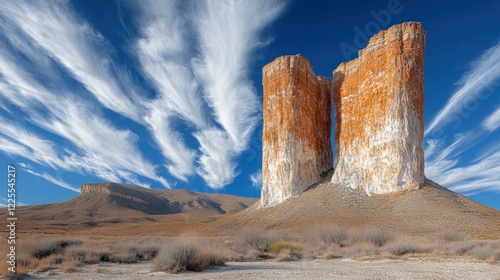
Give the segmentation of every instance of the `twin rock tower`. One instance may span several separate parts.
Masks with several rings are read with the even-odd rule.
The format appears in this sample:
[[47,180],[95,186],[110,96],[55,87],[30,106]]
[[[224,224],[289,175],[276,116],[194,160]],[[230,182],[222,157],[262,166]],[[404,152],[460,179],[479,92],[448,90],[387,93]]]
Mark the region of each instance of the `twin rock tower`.
[[[365,49],[359,51],[358,58],[338,66],[333,72],[333,80],[315,75],[309,61],[299,55],[280,57],[263,68],[264,101],[263,106],[264,117],[263,128],[263,180],[260,207],[271,207],[299,194],[321,179],[321,175],[334,168],[332,182],[354,189],[362,189],[368,194],[385,194],[402,190],[417,189],[424,181],[423,130],[424,87],[423,66],[425,47],[425,32],[419,22],[409,22],[394,26],[373,36]],[[332,155],[330,138],[332,125],[332,101],[335,115],[335,156]]]

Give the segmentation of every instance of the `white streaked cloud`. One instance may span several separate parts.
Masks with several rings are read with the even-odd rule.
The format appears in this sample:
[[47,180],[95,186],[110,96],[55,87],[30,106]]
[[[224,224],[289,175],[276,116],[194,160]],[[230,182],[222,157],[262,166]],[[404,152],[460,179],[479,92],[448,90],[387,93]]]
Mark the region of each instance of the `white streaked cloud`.
[[182,134],[174,130],[173,125],[172,117],[169,111],[163,109],[161,105],[162,101],[152,102],[150,113],[146,120],[158,147],[170,163],[165,165],[170,174],[179,179],[186,182],[188,181],[188,177],[194,174],[195,167],[196,151],[191,149],[184,144],[184,140]]
[[145,1],[136,5],[140,12],[139,22],[141,37],[136,43],[137,56],[143,73],[149,79],[157,94],[156,98],[148,103],[148,112],[145,119],[149,129],[162,153],[169,163],[165,166],[172,176],[187,182],[189,176],[194,175],[195,167],[196,151],[186,146],[183,135],[175,130],[175,121],[182,120],[188,125],[197,129],[201,129],[207,126],[209,119],[205,116],[203,99],[198,93],[198,84],[189,65],[190,58],[189,47],[187,40],[187,24],[185,19],[179,16],[180,1]]
[[451,118],[462,111],[473,100],[480,97],[480,95],[483,91],[491,86],[500,79],[500,43],[487,50],[476,60],[472,63],[470,71],[463,75],[458,84],[461,86],[458,89],[451,97],[443,108],[438,113],[427,127],[424,134],[427,134],[436,128],[449,122]]
[[249,176],[251,177],[249,177],[253,187],[258,188],[260,189],[262,186],[262,170],[259,170],[254,173]]
[[[22,158],[35,165],[96,176],[111,181],[125,181],[149,187],[150,182],[141,182],[144,177],[170,187],[169,182],[158,174],[158,166],[162,166],[175,177],[187,182],[192,175],[200,175],[210,187],[217,189],[231,183],[238,174],[236,158],[248,147],[248,142],[261,117],[259,97],[249,77],[253,53],[271,40],[261,37],[262,31],[283,12],[284,1],[204,1],[189,3],[182,1],[146,1],[129,5],[137,12],[138,38],[129,38],[131,44],[124,46],[137,61],[141,76],[154,91],[153,96],[143,94],[130,70],[118,64],[114,52],[114,46],[78,14],[68,0],[44,1],[0,1],[0,110],[7,111],[12,107],[20,118],[0,129],[0,152]],[[142,152],[140,142],[152,140],[165,159],[154,165]],[[52,172],[40,172],[33,168],[25,168],[34,174],[62,187],[69,187],[66,183],[51,176]],[[122,127],[129,119],[115,124],[104,107],[136,122],[129,128]],[[151,134],[141,139],[145,130]]]
[[[30,60],[26,61],[20,59],[18,55],[9,52],[8,45],[4,42],[0,48],[0,79],[2,86],[6,90],[0,92],[3,97],[17,106],[27,114],[26,119],[44,129],[65,139],[74,145],[75,149],[57,151],[52,148],[55,144],[33,135],[20,128],[19,124],[6,124],[0,132],[9,138],[2,140],[6,146],[0,146],[0,150],[12,155],[17,155],[36,162],[56,169],[60,168],[95,175],[102,178],[120,182],[124,180],[134,183],[139,182],[135,174],[140,175],[159,182],[166,187],[170,186],[164,178],[156,175],[155,166],[145,160],[135,144],[138,140],[138,136],[128,130],[121,130],[114,127],[111,123],[100,116],[99,110],[94,109],[95,105],[92,101],[84,101],[78,96],[72,93],[60,84],[47,78],[46,83],[56,85],[57,90],[50,90],[35,80],[33,73],[39,73],[41,68],[47,70],[44,64],[38,68],[37,61]],[[25,71],[26,65],[30,65],[30,72]],[[26,40],[21,36],[15,40]],[[26,54],[25,58],[29,58],[33,54]],[[22,53],[22,48],[15,51]]]
[[198,91],[198,84],[189,65],[192,54],[190,44],[187,40],[189,35],[186,20],[178,14],[182,13],[179,9],[180,1],[147,1],[137,4],[140,6],[141,16],[139,21],[141,28],[141,37],[136,43],[137,53],[142,70],[151,81],[158,94],[158,99],[163,101],[161,105],[163,110],[169,111],[198,128],[202,128],[208,126],[208,121],[204,111],[204,102]]
[[482,123],[482,127],[486,130],[490,131],[490,132],[495,130],[499,128],[500,126],[500,108],[499,108],[495,111],[485,119]]
[[234,178],[240,173],[236,171],[237,164],[232,160],[235,154],[231,148],[233,143],[225,131],[214,128],[212,129],[208,129],[195,133],[195,137],[201,145],[200,149],[202,153],[198,160],[200,166],[197,170],[197,173],[204,179],[208,186],[215,189],[219,189],[233,182]]
[[79,193],[80,191],[79,189],[75,188],[68,183],[64,182],[63,180],[57,179],[52,176],[51,175],[44,172],[45,173],[40,173],[32,170],[30,169],[25,169],[25,171],[33,175],[43,178],[48,181],[54,184],[69,190]]
[[[8,207],[8,200],[9,199],[1,197],[3,198],[0,198],[0,200],[4,203],[0,203],[0,207]],[[16,201],[16,206],[26,206],[29,205],[18,201]]]
[[[495,191],[500,192],[500,145],[497,144],[482,152],[474,154],[474,147],[479,143],[488,140],[489,133],[497,129],[500,125],[500,109],[498,109],[481,122],[481,126],[473,130],[462,133],[455,134],[453,139],[448,145],[446,139],[425,139],[425,172],[427,177],[454,191],[470,194],[486,191]],[[460,87],[451,97],[446,104],[433,119],[425,132],[427,134],[438,127],[446,124],[455,118],[459,118],[468,105],[478,99],[485,90],[492,92],[492,87],[500,78],[500,43],[485,51],[477,60],[472,63],[469,71],[463,75],[459,82]],[[473,160],[468,160],[472,153]],[[469,155],[464,156],[464,152]]]
[[465,162],[461,162],[460,155],[464,152],[475,146],[479,141],[484,140],[482,136],[475,137],[476,133],[469,133],[457,135],[452,143],[446,146],[443,141],[432,140],[428,140],[426,150],[431,149],[439,150],[439,152],[426,154],[425,171],[427,177],[436,182],[454,191],[461,192],[467,194],[472,194],[488,190],[493,191],[500,192],[500,145],[496,144],[480,153],[475,156],[471,161]]
[[276,1],[256,0],[254,1],[199,1],[199,10],[194,19],[200,44],[200,55],[194,62],[194,67],[198,78],[202,81],[204,97],[213,112],[213,117],[225,130],[233,142],[235,151],[241,151],[247,147],[249,138],[260,118],[260,102],[255,90],[248,76],[253,54],[256,49],[266,44],[268,40],[261,38],[262,29],[275,20],[284,11],[284,3]]
[[112,74],[113,69],[110,55],[106,53],[110,46],[104,38],[76,15],[67,1],[0,1],[0,13],[4,19],[8,19],[17,25],[18,29],[23,31],[25,35],[32,39],[35,44],[41,48],[51,57],[59,63],[107,108],[139,122],[141,121],[140,110],[136,104],[140,103],[140,97],[133,92],[127,91],[128,85],[121,87],[117,81],[118,77]]
[[[260,38],[262,29],[276,19],[284,9],[284,3],[276,1],[262,1],[211,1],[197,2],[197,11],[190,17],[183,17],[185,5],[180,1],[147,1],[138,6],[140,13],[141,39],[137,41],[136,48],[142,71],[151,82],[158,94],[157,99],[149,104],[150,113],[146,120],[155,139],[163,154],[169,161],[167,168],[172,175],[185,181],[192,175],[195,167],[193,160],[197,158],[197,153],[185,145],[183,135],[176,131],[173,122],[179,119],[192,128],[194,137],[198,140],[200,154],[197,161],[199,165],[196,171],[210,187],[218,189],[232,182],[237,175],[235,157],[247,148],[249,139],[260,117],[260,101],[248,76],[252,53],[267,42]],[[198,38],[199,47],[191,45],[193,36]],[[190,20],[194,23],[195,30],[191,30]],[[213,123],[218,123],[221,127],[215,127]]]
[[214,120],[221,126],[222,130],[211,127],[204,131],[198,132],[195,136],[200,143],[202,154],[199,160],[200,166],[196,172],[213,188],[218,188],[233,181],[238,174],[234,158],[247,148],[250,137],[260,119],[260,101],[248,76],[253,54],[257,48],[265,45],[268,41],[261,38],[263,28],[278,18],[283,11],[285,6],[282,1],[271,1],[258,0],[254,1],[200,1],[194,20],[200,46],[200,53],[193,62],[196,75],[201,82],[203,95],[210,108]]
[[0,117],[0,135],[5,136],[0,139],[1,144],[0,149],[9,154],[18,155],[40,164],[44,164],[56,169],[62,164],[64,164],[60,159],[55,147],[55,143],[51,141],[43,139],[29,132],[25,129],[18,125],[15,125]]

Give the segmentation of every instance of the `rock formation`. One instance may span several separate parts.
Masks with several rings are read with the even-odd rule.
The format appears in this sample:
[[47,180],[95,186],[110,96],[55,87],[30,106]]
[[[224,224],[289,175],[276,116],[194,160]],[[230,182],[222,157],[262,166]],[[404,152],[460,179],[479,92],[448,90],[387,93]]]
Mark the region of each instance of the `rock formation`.
[[368,46],[359,52],[359,58],[339,65],[333,72],[334,78],[335,136],[335,172],[331,182],[342,184],[354,189],[363,189],[369,194],[380,194],[409,189],[417,189],[424,181],[423,131],[424,85],[423,67],[425,46],[425,32],[420,23],[410,22],[394,26],[387,30],[379,33],[370,39]]
[[263,68],[263,85],[264,89],[263,112],[264,117],[263,128],[263,177],[261,201],[260,207],[268,207],[280,203],[289,198],[297,195],[313,184],[319,181],[321,174],[333,168],[333,162],[330,138],[332,125],[331,120],[331,80],[323,77],[316,77],[308,60],[298,55],[280,57]]
[[106,182],[104,183],[82,183],[81,186],[80,190],[80,194],[91,193],[111,193],[110,186],[114,185],[115,183],[110,182]]

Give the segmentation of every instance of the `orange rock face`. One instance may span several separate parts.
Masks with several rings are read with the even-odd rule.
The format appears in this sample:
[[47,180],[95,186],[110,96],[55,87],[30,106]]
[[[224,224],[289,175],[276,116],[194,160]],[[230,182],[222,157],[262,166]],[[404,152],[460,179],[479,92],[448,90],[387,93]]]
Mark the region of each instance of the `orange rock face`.
[[332,182],[346,185],[354,189],[363,189],[369,194],[381,194],[407,189],[417,189],[424,180],[423,131],[424,85],[423,67],[425,47],[425,32],[420,23],[410,22],[394,26],[372,37],[367,47],[359,52],[359,57],[347,63],[343,63],[334,70],[334,100],[336,129],[335,134],[335,171]]
[[333,167],[333,161],[330,138],[332,124],[331,119],[332,86],[330,78],[316,77],[308,60],[298,55],[280,57],[263,68],[263,85],[264,89],[263,112],[263,179],[261,199],[261,207],[273,206],[301,193],[308,187],[318,181],[322,173],[329,170]]

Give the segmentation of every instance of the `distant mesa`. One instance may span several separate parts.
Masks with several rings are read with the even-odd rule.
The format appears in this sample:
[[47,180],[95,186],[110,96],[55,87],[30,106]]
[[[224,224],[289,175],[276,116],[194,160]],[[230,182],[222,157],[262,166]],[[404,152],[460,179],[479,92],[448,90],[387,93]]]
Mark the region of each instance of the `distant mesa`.
[[[308,60],[299,55],[280,57],[263,68],[264,103],[263,144],[263,181],[260,208],[273,206],[299,194],[321,179],[322,174],[334,167],[332,182],[354,189],[364,190],[368,194],[383,194],[418,188],[424,183],[423,124],[424,86],[423,66],[425,47],[425,32],[419,22],[409,22],[394,26],[372,37],[367,47],[360,51],[357,59],[342,64],[333,71],[334,81],[321,77],[316,77]],[[332,83],[335,114],[335,159],[332,154],[330,145],[332,96]]]
[[83,183],[81,186],[80,190],[80,194],[97,193],[111,193],[111,192],[114,186],[115,189],[118,184],[117,183],[109,182],[105,182],[101,183]]

